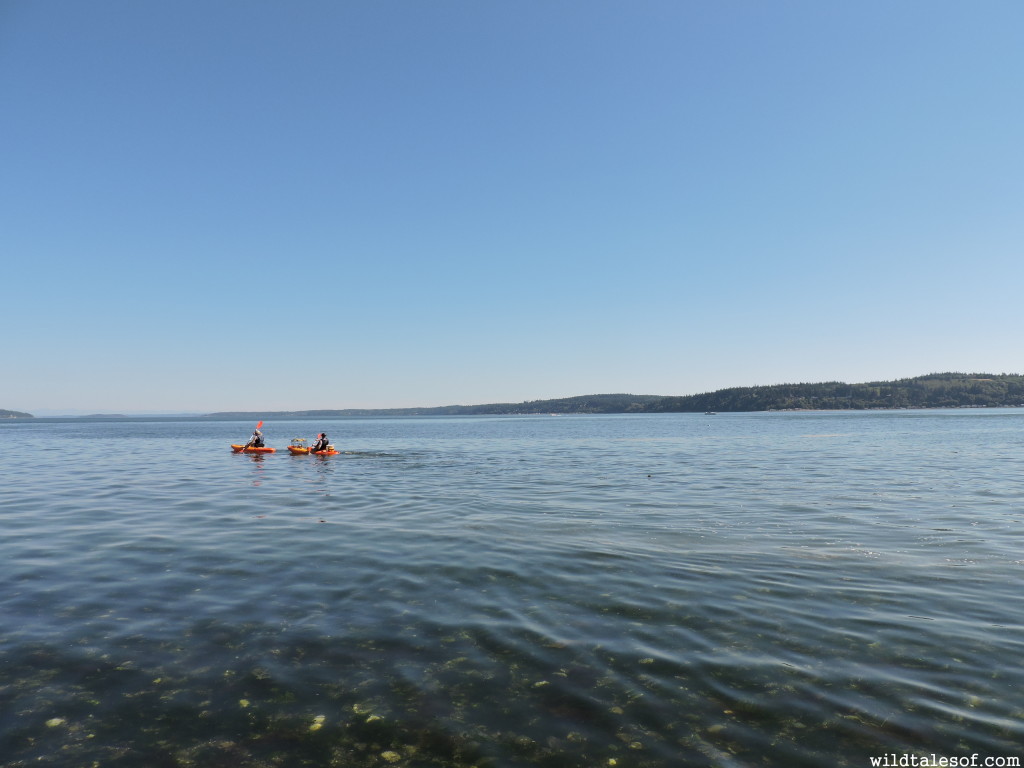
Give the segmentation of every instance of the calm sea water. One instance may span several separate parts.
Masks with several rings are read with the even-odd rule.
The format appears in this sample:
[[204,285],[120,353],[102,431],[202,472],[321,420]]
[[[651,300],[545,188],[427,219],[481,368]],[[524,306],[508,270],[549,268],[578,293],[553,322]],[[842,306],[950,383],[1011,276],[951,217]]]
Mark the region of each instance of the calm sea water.
[[[232,455],[228,444],[246,440],[254,424],[204,420],[37,420],[0,423],[0,766],[277,766],[626,767],[711,766],[869,766],[872,755],[1020,756],[1023,740],[1024,410],[909,412],[374,419],[265,423],[274,456]],[[289,456],[288,440],[325,430],[344,455],[329,458]]]

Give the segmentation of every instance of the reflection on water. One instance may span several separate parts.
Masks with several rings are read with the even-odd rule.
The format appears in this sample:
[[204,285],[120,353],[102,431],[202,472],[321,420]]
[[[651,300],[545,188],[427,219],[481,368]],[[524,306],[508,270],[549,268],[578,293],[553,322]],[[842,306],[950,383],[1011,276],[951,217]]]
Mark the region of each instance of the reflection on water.
[[[343,454],[330,457],[229,453],[238,424],[192,421],[91,423],[89,441],[73,457],[23,449],[57,441],[80,420],[0,426],[0,502],[6,531],[0,543],[4,632],[0,645],[0,753],[5,765],[130,766],[636,766],[863,765],[881,753],[1016,755],[1024,736],[1019,592],[1021,507],[1018,412],[981,413],[757,414],[715,416],[351,420],[326,424]],[[305,427],[266,424],[267,440]]]
[[257,487],[263,483],[263,476],[265,469],[265,461],[268,454],[254,453],[249,454],[237,454],[253,463],[252,486]]

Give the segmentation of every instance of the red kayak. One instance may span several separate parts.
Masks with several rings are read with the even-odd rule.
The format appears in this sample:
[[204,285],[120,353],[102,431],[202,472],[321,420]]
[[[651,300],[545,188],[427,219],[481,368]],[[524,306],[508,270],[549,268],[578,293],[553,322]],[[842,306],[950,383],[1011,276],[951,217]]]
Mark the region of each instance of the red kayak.
[[246,447],[242,445],[232,444],[231,447],[233,452],[256,453],[273,453],[277,450],[272,447]]

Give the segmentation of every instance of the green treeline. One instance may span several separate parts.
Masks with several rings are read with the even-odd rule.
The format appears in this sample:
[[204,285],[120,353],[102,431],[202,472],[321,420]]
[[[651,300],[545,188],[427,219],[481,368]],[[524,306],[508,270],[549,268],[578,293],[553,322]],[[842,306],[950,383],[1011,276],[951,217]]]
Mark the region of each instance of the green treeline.
[[1024,376],[1007,374],[978,374],[942,373],[894,381],[853,384],[837,382],[788,384],[754,387],[733,388],[684,397],[666,397],[649,407],[648,412],[698,412],[711,411],[730,412],[802,409],[813,410],[851,410],[913,408],[988,407],[1024,405]]
[[854,410],[908,408],[992,407],[1024,405],[1024,376],[1015,374],[984,374],[941,373],[894,381],[851,384],[840,382],[807,383],[731,388],[690,396],[665,396],[616,394],[590,395],[548,400],[466,406],[449,406],[429,408],[323,410],[264,413],[240,412],[208,414],[218,418],[331,418],[361,416],[565,414],[770,411],[775,410]]

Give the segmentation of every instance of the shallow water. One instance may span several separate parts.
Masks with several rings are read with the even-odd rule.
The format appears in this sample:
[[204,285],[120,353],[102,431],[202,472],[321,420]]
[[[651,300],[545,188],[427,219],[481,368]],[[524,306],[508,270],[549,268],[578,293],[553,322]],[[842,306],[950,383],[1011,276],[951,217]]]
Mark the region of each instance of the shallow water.
[[[863,766],[883,754],[1019,756],[1024,738],[1024,691],[1021,577],[1024,572],[1024,410],[377,419],[265,423],[264,433],[280,454],[233,455],[227,445],[246,439],[253,424],[196,419],[36,420],[0,423],[0,617],[0,765],[89,766]],[[344,454],[292,457],[284,449],[290,438],[325,430]]]

